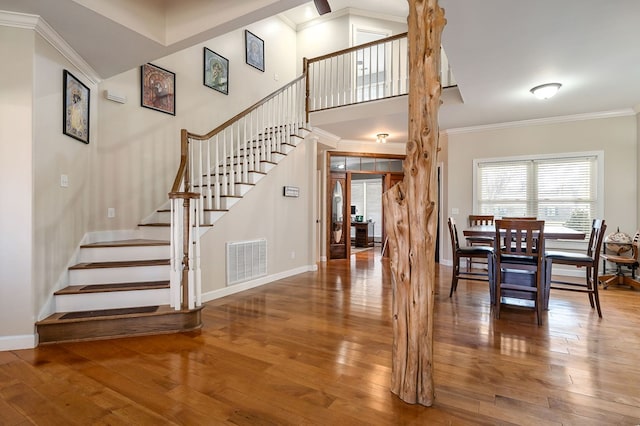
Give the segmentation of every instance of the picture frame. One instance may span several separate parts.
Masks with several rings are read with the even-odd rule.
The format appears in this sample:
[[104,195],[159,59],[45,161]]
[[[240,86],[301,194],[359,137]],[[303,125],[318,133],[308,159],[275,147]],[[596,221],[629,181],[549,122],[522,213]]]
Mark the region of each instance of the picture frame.
[[228,96],[229,78],[229,60],[204,46],[203,57],[203,84],[206,86],[224,94]]
[[264,72],[265,68],[264,47],[264,41],[259,37],[252,33],[248,30],[245,30],[245,40],[246,62],[249,65],[263,72]]
[[141,106],[152,109],[172,115],[176,115],[175,104],[175,73],[150,63],[141,66]]
[[64,69],[63,74],[63,134],[89,145],[90,127],[90,89],[70,72]]

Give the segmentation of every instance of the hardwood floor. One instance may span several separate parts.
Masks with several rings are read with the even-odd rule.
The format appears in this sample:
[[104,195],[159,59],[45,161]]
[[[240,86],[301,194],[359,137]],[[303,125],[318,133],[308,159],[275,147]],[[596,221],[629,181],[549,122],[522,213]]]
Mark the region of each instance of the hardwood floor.
[[590,308],[586,295],[552,291],[549,311],[544,314],[544,326],[537,327],[534,312],[503,308],[500,321],[492,317],[486,284],[461,280],[455,296],[448,298],[451,267],[440,266],[436,300],[434,372],[436,387],[436,404],[431,408],[405,404],[389,391],[391,334],[391,287],[388,266],[372,250],[356,254],[351,261],[334,261],[320,266],[320,271],[295,276],[252,290],[208,303],[202,312],[204,327],[201,332],[44,346],[33,350],[0,352],[0,425],[146,425],[169,424],[208,425],[225,424],[248,425],[358,425],[521,424],[640,425],[640,291],[613,287],[601,292],[603,318]]

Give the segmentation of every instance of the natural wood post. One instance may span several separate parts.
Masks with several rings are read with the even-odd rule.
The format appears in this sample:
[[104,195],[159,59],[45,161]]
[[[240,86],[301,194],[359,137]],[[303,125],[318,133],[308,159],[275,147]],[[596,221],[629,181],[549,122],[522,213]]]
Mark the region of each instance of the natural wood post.
[[446,20],[437,0],[408,0],[409,6],[408,28],[409,64],[409,124],[406,157],[403,166],[404,180],[385,193],[382,201],[386,213],[385,228],[388,237],[393,285],[393,334],[391,390],[405,402],[432,406],[434,399],[434,388],[432,368],[433,358],[433,315],[435,284],[435,248],[438,210],[437,199],[438,110],[440,103],[441,86],[439,81],[441,36]]

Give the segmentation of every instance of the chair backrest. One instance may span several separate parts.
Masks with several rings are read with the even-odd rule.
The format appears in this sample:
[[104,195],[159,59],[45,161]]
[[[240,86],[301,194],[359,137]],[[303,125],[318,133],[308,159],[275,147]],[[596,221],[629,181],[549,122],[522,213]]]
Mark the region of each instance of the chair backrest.
[[468,216],[469,226],[494,225],[494,216],[492,215],[470,215]]
[[496,243],[496,253],[505,254],[533,258],[541,262],[541,258],[544,257],[544,221],[532,220],[495,220],[496,236],[496,241],[505,241],[505,244]]
[[448,224],[452,246],[452,250],[454,254],[459,248],[459,242],[456,224],[454,219],[450,216],[448,219]]
[[502,220],[537,220],[537,218],[535,217],[502,217]]
[[640,230],[637,230],[633,238],[632,245],[632,258],[635,259],[636,263],[638,263],[640,250],[639,251],[640,245]]
[[604,238],[604,235],[607,227],[604,219],[594,219],[592,223],[592,230],[589,239],[587,254],[589,256],[593,256],[595,262],[598,262],[598,260]]

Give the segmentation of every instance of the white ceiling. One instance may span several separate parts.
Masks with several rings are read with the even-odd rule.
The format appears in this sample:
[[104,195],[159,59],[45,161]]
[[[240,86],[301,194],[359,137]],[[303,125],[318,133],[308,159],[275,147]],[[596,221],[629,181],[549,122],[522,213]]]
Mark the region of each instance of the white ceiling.
[[[640,103],[640,0],[482,0],[439,0],[448,22],[443,33],[443,44],[457,81],[464,104],[446,103],[440,109],[440,129],[447,129],[588,113],[629,110]],[[167,29],[165,41],[130,29],[125,22],[121,24],[79,4],[95,8],[103,0],[0,0],[0,9],[41,15],[104,79],[188,46],[304,4],[303,0],[181,0],[180,6],[207,9],[206,20],[199,19],[197,25]],[[345,139],[361,139],[375,127],[394,135],[406,134],[406,114],[393,111],[379,118],[385,121],[376,125],[374,117],[348,122],[326,123],[323,128]],[[329,0],[334,12],[346,7],[406,18],[408,11],[407,0]],[[542,102],[528,93],[531,87],[546,82],[560,82],[564,86],[554,98]],[[148,7],[158,5],[152,16],[162,16],[176,9],[169,0],[138,0]],[[300,23],[307,19],[302,7],[285,14],[293,22]],[[211,14],[217,5],[226,5],[223,13]],[[111,0],[110,5],[125,4],[130,0]],[[405,142],[400,136],[389,141]]]

